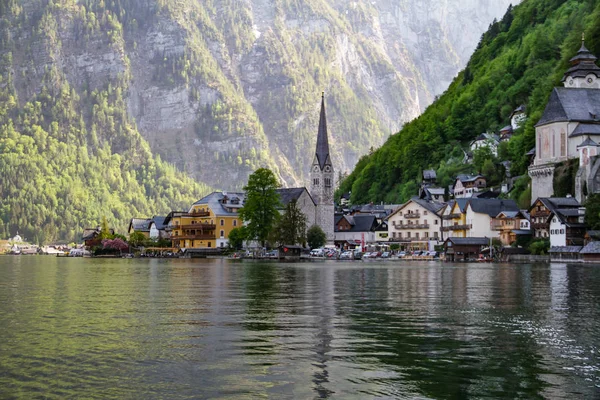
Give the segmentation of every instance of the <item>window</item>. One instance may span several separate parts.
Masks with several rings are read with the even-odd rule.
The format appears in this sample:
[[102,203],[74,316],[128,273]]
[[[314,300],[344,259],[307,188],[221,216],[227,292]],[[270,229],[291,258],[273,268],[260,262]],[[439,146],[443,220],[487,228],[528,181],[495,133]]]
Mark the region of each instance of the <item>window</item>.
[[419,233],[417,233],[419,232],[415,233],[415,238],[418,239],[419,239]]
[[396,232],[392,232],[392,238],[396,238]]
[[428,211],[424,211],[423,215],[424,213],[424,215],[428,215]]
[[313,185],[318,186],[319,184],[319,180],[318,178],[314,178],[313,181]]
[[210,248],[211,246],[211,242],[208,242],[208,246],[206,246]]
[[437,225],[438,225],[438,220],[436,220],[438,219],[434,220],[434,224]]
[[438,237],[438,232],[434,232],[434,238],[437,239]]
[[220,221],[220,226],[224,226],[224,221],[222,218]]
[[223,238],[224,238],[224,230],[220,230],[220,237]]
[[564,229],[561,229],[560,232],[560,234],[564,234]]
[[220,247],[223,248],[224,246],[224,242],[221,242]]
[[402,236],[402,232],[401,231],[398,235],[398,236],[401,240]]
[[233,226],[236,227],[237,225],[237,220],[233,220]]
[[325,187],[331,187],[331,179],[329,178],[324,178],[325,183]]

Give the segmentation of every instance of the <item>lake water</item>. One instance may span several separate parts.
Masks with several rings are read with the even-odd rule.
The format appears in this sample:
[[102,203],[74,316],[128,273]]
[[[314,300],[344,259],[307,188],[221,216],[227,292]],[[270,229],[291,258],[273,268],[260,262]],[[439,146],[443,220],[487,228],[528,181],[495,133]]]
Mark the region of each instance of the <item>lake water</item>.
[[0,398],[209,399],[416,398],[452,399],[485,398],[600,398],[600,266],[555,264],[550,265],[414,264],[400,261],[287,263],[216,260],[99,259],[73,259],[38,256],[4,257],[0,257]]

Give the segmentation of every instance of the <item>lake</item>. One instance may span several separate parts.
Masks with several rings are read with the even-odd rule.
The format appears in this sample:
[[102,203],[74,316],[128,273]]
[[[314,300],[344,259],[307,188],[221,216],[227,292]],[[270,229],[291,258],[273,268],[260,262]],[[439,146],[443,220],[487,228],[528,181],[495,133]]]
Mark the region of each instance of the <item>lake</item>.
[[552,264],[529,265],[413,263],[398,261],[368,261],[288,263],[225,260],[133,259],[83,259],[42,256],[0,256],[0,398],[199,399],[247,399],[251,398],[298,399],[329,398],[359,399],[380,398],[457,399],[482,398],[600,398],[600,265]]

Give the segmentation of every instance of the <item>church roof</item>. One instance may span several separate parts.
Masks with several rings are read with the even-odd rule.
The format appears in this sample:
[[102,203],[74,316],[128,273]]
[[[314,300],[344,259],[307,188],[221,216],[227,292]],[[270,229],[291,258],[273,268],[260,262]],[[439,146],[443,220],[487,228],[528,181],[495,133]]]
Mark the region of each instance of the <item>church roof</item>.
[[600,135],[600,123],[596,124],[590,124],[580,123],[575,129],[569,136],[569,137],[573,137],[585,135]]
[[317,141],[316,150],[316,155],[321,171],[325,165],[329,160],[330,156],[329,150],[326,117],[324,97],[323,93],[321,107],[319,124]]
[[[300,187],[296,188],[280,188],[275,190],[279,194],[280,198],[281,205],[284,207],[292,201],[294,200],[298,201],[301,195],[306,191],[308,192],[305,187]],[[309,196],[313,202],[314,206],[314,202],[309,192]]]
[[600,123],[600,90],[596,89],[558,87],[553,89],[552,93],[542,116],[536,126],[547,124],[552,122],[569,121],[592,122]]
[[598,143],[597,143],[588,137],[586,140],[579,145],[578,144],[577,148],[589,146],[597,147],[598,145]]

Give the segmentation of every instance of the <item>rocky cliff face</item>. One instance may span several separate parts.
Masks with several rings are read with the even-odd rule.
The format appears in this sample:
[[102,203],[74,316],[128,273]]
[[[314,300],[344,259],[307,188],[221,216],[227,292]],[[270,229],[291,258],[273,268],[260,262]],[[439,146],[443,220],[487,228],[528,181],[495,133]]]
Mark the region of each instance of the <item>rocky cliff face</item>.
[[12,13],[10,26],[3,27],[3,35],[13,43],[11,67],[15,89],[22,104],[40,91],[50,70],[57,70],[79,94],[108,89],[123,90],[127,113],[155,153],[200,180],[220,189],[236,189],[244,184],[249,173],[260,165],[275,169],[287,185],[303,184],[315,144],[320,94],[325,90],[332,147],[338,171],[351,170],[359,157],[378,145],[404,122],[417,116],[448,84],[465,63],[489,23],[505,11],[510,0],[377,0],[373,1],[269,0],[183,0],[175,2],[159,0],[124,0],[108,2],[57,0],[9,1],[6,12]]

